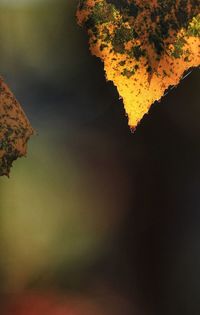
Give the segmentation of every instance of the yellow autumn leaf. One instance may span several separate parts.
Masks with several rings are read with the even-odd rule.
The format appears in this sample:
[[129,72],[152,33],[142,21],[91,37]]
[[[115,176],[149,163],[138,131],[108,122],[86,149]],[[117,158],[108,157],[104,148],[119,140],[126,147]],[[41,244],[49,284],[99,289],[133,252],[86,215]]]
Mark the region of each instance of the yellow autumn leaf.
[[77,19],[79,24],[85,26],[88,32],[90,40],[90,48],[91,52],[103,61],[107,80],[111,80],[117,88],[120,96],[123,100],[126,112],[128,116],[130,127],[134,129],[155,101],[160,99],[171,86],[176,86],[180,81],[184,75],[190,68],[197,67],[200,63],[200,5],[199,0],[113,0],[81,0],[77,12]]
[[26,155],[27,143],[28,140],[33,133],[33,130],[27,118],[20,105],[11,92],[8,87],[0,77],[0,176],[5,175],[9,175],[10,170],[13,161],[22,156]]

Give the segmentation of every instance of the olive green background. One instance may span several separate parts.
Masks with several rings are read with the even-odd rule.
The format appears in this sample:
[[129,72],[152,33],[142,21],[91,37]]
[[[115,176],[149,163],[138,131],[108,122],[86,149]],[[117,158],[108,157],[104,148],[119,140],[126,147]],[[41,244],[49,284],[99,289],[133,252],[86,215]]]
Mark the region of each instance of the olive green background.
[[[75,16],[77,1],[4,1],[0,0],[0,72],[22,105],[37,133],[30,141],[27,158],[18,160],[13,166],[10,179],[0,178],[0,288],[2,295],[16,293],[32,290],[60,290],[66,294],[92,295],[93,290],[105,301],[105,305],[110,304],[110,315],[113,302],[106,290],[125,299],[128,309],[125,315],[133,314],[133,309],[137,309],[136,314],[183,315],[199,314],[200,264],[200,138],[199,73],[197,69],[159,103],[154,104],[148,116],[144,118],[133,135],[129,130],[122,102],[112,84],[105,81],[102,63],[89,54],[86,34],[77,26]],[[124,314],[118,299],[116,303],[120,315]]]

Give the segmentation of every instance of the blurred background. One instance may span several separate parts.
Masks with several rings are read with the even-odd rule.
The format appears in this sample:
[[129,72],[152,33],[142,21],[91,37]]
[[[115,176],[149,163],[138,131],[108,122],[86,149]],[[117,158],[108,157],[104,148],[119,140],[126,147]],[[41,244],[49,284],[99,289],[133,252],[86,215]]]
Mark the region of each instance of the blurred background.
[[29,143],[28,156],[14,163],[10,179],[0,178],[0,314],[5,315],[150,315],[195,315],[200,313],[200,123],[200,112],[199,99],[200,75],[197,68],[159,103],[154,104],[148,116],[144,118],[134,134],[130,132],[122,103],[115,88],[105,81],[103,67],[100,61],[90,55],[87,43],[87,35],[76,24],[75,14],[78,0],[0,0],[0,72],[22,105],[38,135],[33,137]]

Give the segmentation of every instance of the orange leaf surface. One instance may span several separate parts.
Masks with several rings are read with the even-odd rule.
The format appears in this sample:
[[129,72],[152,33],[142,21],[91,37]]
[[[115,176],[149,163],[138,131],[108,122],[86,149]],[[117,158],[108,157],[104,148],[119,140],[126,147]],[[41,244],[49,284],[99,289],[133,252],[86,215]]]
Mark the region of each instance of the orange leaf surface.
[[103,61],[107,80],[111,80],[117,88],[119,93],[123,100],[126,113],[127,113],[130,127],[134,129],[156,100],[160,100],[169,88],[178,84],[184,75],[190,68],[197,67],[200,63],[200,5],[199,0],[113,0],[80,0],[79,7],[77,13],[78,23],[86,27],[90,38],[90,48],[91,52]]

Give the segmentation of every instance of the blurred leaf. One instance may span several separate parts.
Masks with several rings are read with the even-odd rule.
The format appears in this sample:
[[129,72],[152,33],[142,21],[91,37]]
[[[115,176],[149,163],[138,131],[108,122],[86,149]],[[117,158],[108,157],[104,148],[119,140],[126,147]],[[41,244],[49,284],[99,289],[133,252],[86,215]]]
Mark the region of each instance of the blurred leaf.
[[0,176],[5,175],[9,175],[10,170],[13,161],[22,156],[26,154],[27,141],[33,133],[33,130],[21,107],[5,83],[0,78]]

